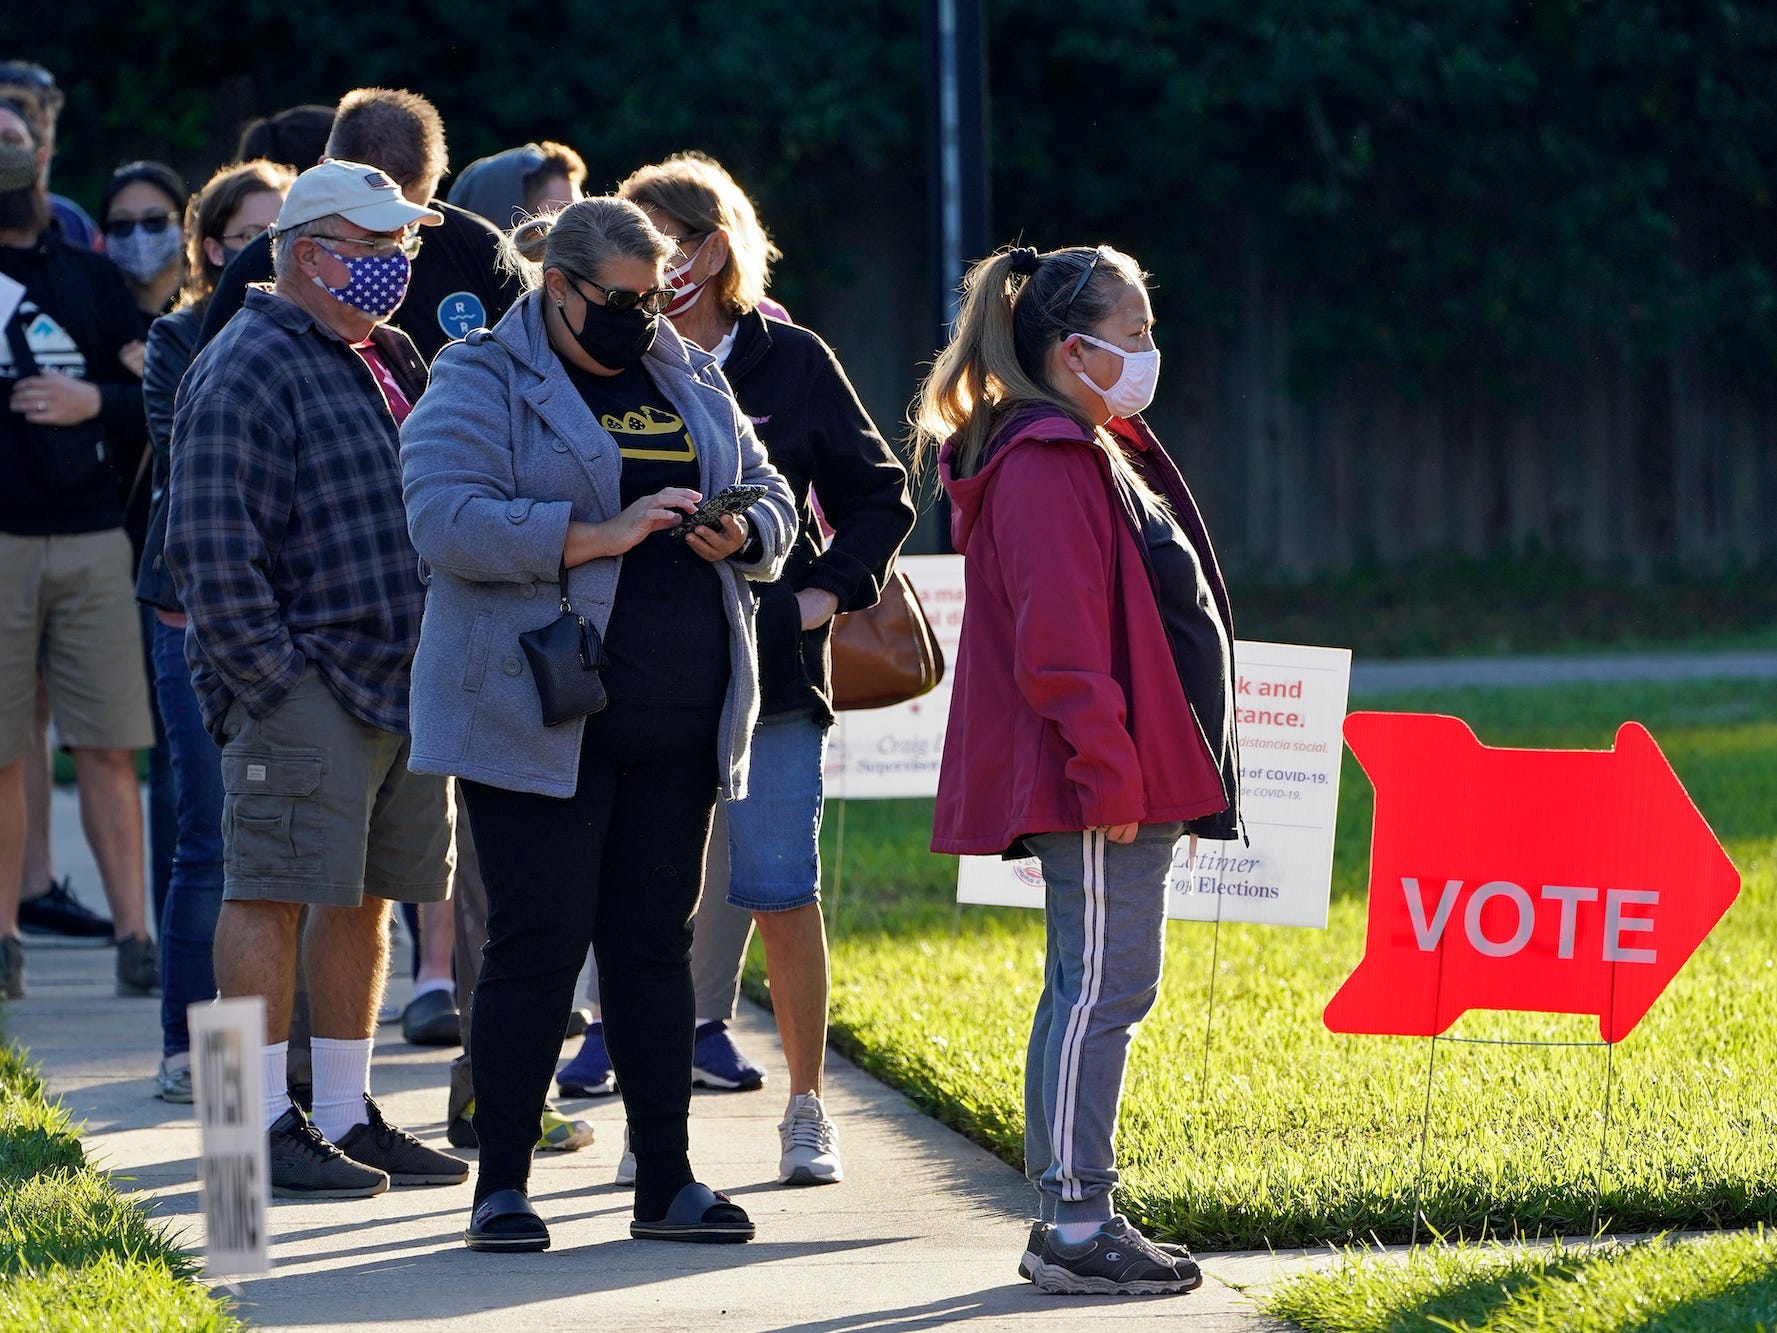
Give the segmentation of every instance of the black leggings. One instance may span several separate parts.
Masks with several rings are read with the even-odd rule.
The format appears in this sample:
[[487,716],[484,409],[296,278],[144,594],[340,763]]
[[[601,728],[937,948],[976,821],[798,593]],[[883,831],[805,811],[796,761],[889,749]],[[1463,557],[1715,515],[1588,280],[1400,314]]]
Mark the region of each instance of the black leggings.
[[487,940],[475,993],[471,1048],[480,1161],[476,1199],[505,1188],[525,1189],[548,1089],[589,940],[598,965],[606,1042],[621,1092],[637,1161],[686,1161],[695,1013],[690,966],[692,928],[717,790],[719,708],[659,708],[616,701],[587,719],[575,796],[560,799],[463,781],[460,785],[487,889]]

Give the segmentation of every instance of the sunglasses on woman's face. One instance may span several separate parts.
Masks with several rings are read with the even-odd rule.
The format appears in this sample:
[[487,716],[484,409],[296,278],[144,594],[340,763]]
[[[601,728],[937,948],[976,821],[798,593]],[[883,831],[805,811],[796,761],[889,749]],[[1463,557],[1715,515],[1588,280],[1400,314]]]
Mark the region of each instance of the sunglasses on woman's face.
[[109,238],[121,240],[127,238],[139,227],[148,235],[158,235],[164,232],[174,221],[172,213],[164,213],[138,218],[116,218],[107,220],[102,228]]
[[585,276],[564,268],[561,272],[573,282],[583,282],[603,293],[605,307],[618,311],[625,311],[639,306],[646,313],[656,315],[661,314],[676,294],[671,288],[659,288],[640,291],[608,288]]

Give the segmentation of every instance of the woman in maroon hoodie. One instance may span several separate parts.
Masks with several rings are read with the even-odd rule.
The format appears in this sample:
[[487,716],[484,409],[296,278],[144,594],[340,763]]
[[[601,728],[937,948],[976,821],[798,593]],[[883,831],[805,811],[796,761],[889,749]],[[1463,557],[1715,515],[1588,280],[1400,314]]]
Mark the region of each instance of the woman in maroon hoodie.
[[1238,837],[1231,622],[1226,591],[1204,525],[1183,479],[1138,415],[1151,401],[1160,363],[1143,273],[1130,257],[1106,247],[1001,251],[970,271],[956,333],[922,387],[913,418],[921,452],[942,444],[938,466],[952,505],[952,540],[965,557],[967,601],[931,845],[936,852],[1039,857],[1048,889],[1045,982],[1034,1019],[1026,1067],[1026,1167],[1041,1203],[1019,1271],[1048,1292],[1183,1292],[1200,1284],[1200,1270],[1181,1246],[1154,1246],[1113,1210],[1113,1138],[1131,1031],[1153,1005],[1161,971],[1168,872],[1181,837]]

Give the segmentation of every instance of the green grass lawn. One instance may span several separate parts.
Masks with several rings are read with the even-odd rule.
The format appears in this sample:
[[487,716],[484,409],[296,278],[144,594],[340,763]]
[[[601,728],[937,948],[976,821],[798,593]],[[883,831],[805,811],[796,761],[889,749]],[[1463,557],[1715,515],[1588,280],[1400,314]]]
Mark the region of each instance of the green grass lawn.
[[[1170,922],[1163,995],[1135,1045],[1120,1126],[1120,1207],[1146,1228],[1206,1250],[1409,1238],[1429,1047],[1425,1040],[1331,1035],[1320,1010],[1362,954],[1372,791],[1346,756],[1330,925],[1325,932],[1238,926],[1221,928],[1214,1027],[1204,1048],[1212,925]],[[1777,1101],[1768,1090],[1777,1059],[1777,827],[1777,682],[1447,692],[1390,698],[1386,707],[1458,714],[1489,744],[1606,748],[1623,719],[1647,723],[1746,878],[1741,898],[1637,1029],[1616,1049],[1609,1149],[1598,1212],[1604,1230],[1707,1229],[1777,1221]],[[825,829],[833,964],[833,1028],[840,1047],[937,1116],[1021,1167],[1021,1072],[1027,1023],[1039,988],[1043,925],[1037,912],[954,905],[955,860],[928,854],[930,801],[834,803]],[[1605,1050],[1440,1044],[1424,1184],[1425,1215],[1448,1237],[1590,1232],[1600,1146]],[[1481,1013],[1462,1018],[1452,1036],[1596,1042],[1595,1018]],[[748,984],[759,995],[763,979],[756,948]]]
[[0,1333],[142,1333],[237,1333],[245,1327],[195,1280],[195,1261],[166,1238],[139,1203],[120,1198],[104,1176],[87,1166],[78,1137],[61,1108],[47,1101],[39,1078],[17,1047],[0,1050]]
[[1764,1333],[1777,1328],[1777,1241],[1761,1228],[1755,1231],[1633,1244],[1522,1249],[1489,1245],[1416,1250],[1404,1258],[1354,1254],[1332,1267],[1293,1278],[1261,1301],[1264,1309],[1313,1333],[1414,1333],[1433,1328],[1459,1333],[1609,1333],[1630,1328],[1641,1333]]

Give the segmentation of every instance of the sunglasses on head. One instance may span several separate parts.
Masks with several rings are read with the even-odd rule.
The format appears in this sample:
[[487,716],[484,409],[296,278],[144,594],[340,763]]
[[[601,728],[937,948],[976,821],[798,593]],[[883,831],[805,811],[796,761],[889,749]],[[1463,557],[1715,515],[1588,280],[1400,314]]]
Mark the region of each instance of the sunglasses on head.
[[1105,246],[1095,247],[1091,260],[1072,289],[1066,301],[1061,308],[1061,318],[1064,323],[1072,306],[1090,280],[1100,260],[1105,254]]
[[656,315],[661,314],[676,294],[671,288],[658,288],[641,291],[608,288],[593,280],[564,267],[559,270],[573,282],[582,282],[600,291],[605,299],[605,305],[612,310],[625,311],[639,306],[645,313]]
[[142,218],[122,218],[109,220],[104,223],[103,230],[108,237],[119,240],[127,238],[139,227],[148,235],[158,235],[165,231],[173,222],[172,214],[161,214]]

